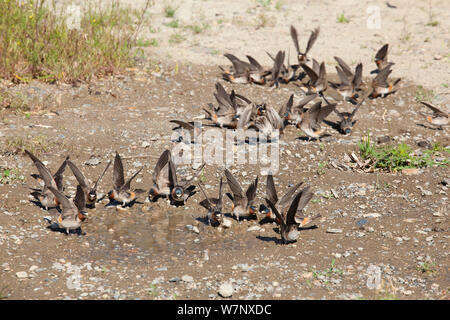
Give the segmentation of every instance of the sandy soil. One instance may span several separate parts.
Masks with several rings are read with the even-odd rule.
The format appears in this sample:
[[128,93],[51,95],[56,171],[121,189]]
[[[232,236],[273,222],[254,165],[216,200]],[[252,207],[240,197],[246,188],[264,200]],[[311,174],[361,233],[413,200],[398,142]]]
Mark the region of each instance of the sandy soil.
[[[390,59],[396,63],[393,75],[407,78],[439,93],[448,92],[448,88],[441,86],[450,84],[450,2],[443,0],[420,0],[412,2],[403,0],[389,1],[398,8],[389,8],[384,1],[299,1],[291,0],[271,1],[269,6],[263,6],[259,1],[213,1],[157,1],[151,9],[150,28],[154,33],[150,32],[147,37],[157,39],[159,47],[151,48],[152,54],[157,54],[159,58],[205,65],[229,64],[223,53],[230,52],[244,59],[246,54],[251,55],[263,64],[271,65],[271,61],[265,52],[275,53],[279,50],[290,50],[293,58],[295,50],[289,32],[290,25],[295,25],[299,33],[300,45],[304,49],[311,30],[317,26],[321,28],[320,35],[311,53],[319,61],[325,61],[328,68],[334,69],[335,62],[333,56],[338,55],[354,66],[361,61],[364,66],[364,74],[368,75],[374,66],[373,59],[376,52],[383,44],[390,43]],[[174,18],[165,18],[164,9],[168,4],[177,9]],[[205,23],[208,27],[197,35],[186,26],[201,25]],[[176,33],[181,35],[186,39],[178,43],[169,43],[170,36]],[[380,28],[372,27],[371,18],[376,16],[378,11],[380,19]],[[337,16],[343,12],[349,23],[337,23]],[[166,25],[175,19],[179,21],[179,28],[173,28]],[[437,26],[427,25],[431,22],[438,22]]]
[[[441,83],[448,83],[448,19],[444,19],[444,1],[432,5],[439,23],[436,27],[423,26],[427,21],[427,3],[411,11],[418,13],[406,22],[411,31],[411,44],[399,40],[407,1],[391,1],[399,8],[391,10],[379,1],[386,27],[379,31],[357,30],[357,22],[365,26],[365,17],[358,16],[369,4],[304,3],[293,9],[294,2],[285,1],[281,10],[263,8],[252,1],[236,2],[212,11],[215,1],[193,1],[181,3],[175,17],[187,24],[202,16],[211,27],[196,36],[188,29],[180,30],[187,36],[185,41],[169,47],[166,41],[173,29],[163,25],[162,3],[152,7],[152,26],[160,30],[148,36],[159,39],[160,46],[146,48],[146,56],[137,67],[125,74],[79,86],[32,84],[13,86],[7,90],[23,92],[34,106],[29,117],[2,110],[0,169],[11,169],[17,178],[3,179],[0,188],[0,298],[17,299],[222,299],[218,292],[223,282],[232,284],[234,299],[447,299],[450,286],[449,268],[448,167],[431,167],[418,170],[411,175],[403,173],[366,172],[354,168],[347,155],[358,150],[356,143],[370,130],[374,139],[389,136],[389,144],[404,142],[420,153],[424,141],[449,146],[448,129],[436,130],[427,126],[419,112],[422,108],[415,100],[419,85],[434,87],[434,100],[444,104],[448,97]],[[321,25],[321,35],[312,53],[332,65],[332,55],[339,55],[349,61],[363,61],[366,77],[374,65],[371,59],[376,49],[386,41],[393,44],[392,59],[395,63],[394,76],[404,77],[396,94],[365,102],[357,116],[358,121],[351,136],[343,136],[332,127],[338,116],[331,114],[326,130],[329,136],[321,142],[307,141],[299,129],[289,125],[280,142],[280,170],[275,178],[278,192],[283,193],[290,185],[302,180],[313,188],[314,196],[306,208],[306,215],[322,214],[314,228],[302,230],[297,243],[282,246],[276,224],[254,220],[234,222],[230,229],[219,230],[204,223],[205,210],[197,204],[204,198],[197,192],[184,206],[175,207],[163,200],[153,203],[147,201],[144,193],[128,211],[106,207],[108,200],[100,201],[82,226],[83,236],[69,235],[51,231],[43,217],[49,214],[32,201],[29,192],[38,185],[31,175],[37,171],[29,159],[14,148],[25,144],[34,147],[53,173],[68,154],[90,180],[95,179],[117,150],[123,156],[126,176],[145,166],[131,186],[148,190],[157,157],[167,148],[173,148],[177,143],[172,141],[172,119],[188,120],[197,119],[207,125],[202,108],[214,101],[214,85],[218,80],[229,90],[234,89],[256,102],[264,102],[278,109],[294,92],[298,100],[302,95],[295,84],[282,85],[279,89],[250,85],[232,85],[221,80],[216,63],[227,64],[221,53],[230,51],[238,55],[249,53],[266,62],[264,50],[274,51],[291,45],[287,26],[295,22],[305,40],[312,26]],[[258,175],[257,205],[264,203],[266,177],[260,174],[260,166],[243,164],[230,167],[245,187]],[[224,166],[206,165],[204,173],[205,190],[210,196],[217,193],[219,176],[223,174]],[[262,13],[276,18],[274,26],[256,29],[254,21]],[[68,168],[64,175],[65,194],[74,196],[76,181]],[[112,188],[112,174],[109,170],[100,185],[100,192],[104,194]],[[299,19],[305,7],[330,17],[327,23],[317,14]],[[349,24],[336,24],[336,14],[343,11],[350,20]],[[195,172],[190,165],[179,166],[181,176]],[[92,157],[99,158],[100,164],[93,166],[83,164]],[[377,277],[380,281],[372,289],[366,284]],[[219,24],[217,13],[223,14],[224,23]],[[228,199],[225,204],[227,214],[232,208]],[[354,32],[364,32],[365,38],[358,35],[353,41]],[[347,104],[339,104],[339,109],[351,109]],[[162,62],[155,64],[155,54]]]

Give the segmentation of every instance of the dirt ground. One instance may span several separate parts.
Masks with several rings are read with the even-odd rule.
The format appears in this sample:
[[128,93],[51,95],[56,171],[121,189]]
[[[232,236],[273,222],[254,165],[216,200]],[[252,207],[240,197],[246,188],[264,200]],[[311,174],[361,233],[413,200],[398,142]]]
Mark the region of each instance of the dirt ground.
[[[144,24],[144,39],[158,38],[159,47],[145,47],[145,54],[136,67],[121,75],[74,87],[62,84],[50,85],[35,82],[25,85],[10,86],[3,81],[2,87],[25,95],[34,108],[28,116],[2,110],[0,169],[14,172],[15,178],[1,179],[0,191],[0,298],[13,299],[223,299],[218,293],[221,284],[232,283],[232,299],[448,299],[450,284],[449,262],[448,167],[428,167],[409,174],[401,173],[367,172],[353,168],[346,155],[359,152],[357,144],[370,128],[373,139],[389,135],[389,145],[404,141],[415,150],[424,150],[418,143],[424,141],[449,146],[448,128],[437,130],[427,126],[418,111],[425,110],[415,100],[422,86],[433,91],[432,100],[444,106],[449,104],[449,4],[445,1],[432,1],[433,19],[439,21],[437,26],[428,26],[428,1],[417,2],[417,7],[407,6],[408,1],[392,1],[393,9],[378,1],[382,14],[382,30],[366,29],[366,8],[372,2],[330,1],[283,1],[278,10],[274,1],[267,8],[255,1],[187,1],[171,3],[178,8],[174,16],[185,26],[203,20],[210,26],[197,35],[185,27],[175,31],[163,24],[169,21],[163,14],[164,1],[151,7],[151,23]],[[402,77],[398,92],[385,98],[366,101],[357,115],[357,124],[350,136],[344,136],[332,127],[338,117],[333,113],[325,127],[329,136],[320,142],[307,140],[299,129],[289,125],[280,141],[280,169],[275,178],[278,194],[285,192],[289,185],[302,181],[313,188],[314,197],[305,209],[307,215],[322,214],[312,227],[301,231],[299,240],[295,244],[281,245],[277,225],[256,220],[233,221],[231,228],[219,230],[204,223],[205,209],[198,204],[204,197],[198,192],[181,207],[171,206],[165,199],[149,203],[144,193],[130,209],[122,210],[106,206],[107,200],[99,202],[82,225],[82,236],[52,232],[43,217],[49,214],[33,202],[29,192],[38,185],[30,175],[37,172],[31,160],[14,149],[25,145],[40,151],[39,156],[53,173],[68,154],[90,180],[94,180],[117,151],[123,156],[126,176],[145,166],[131,186],[149,191],[151,176],[158,157],[165,149],[177,146],[172,140],[172,119],[201,121],[207,125],[202,108],[215,101],[213,94],[218,80],[229,92],[232,88],[255,102],[264,102],[278,109],[294,92],[296,100],[303,96],[295,84],[283,85],[278,89],[252,85],[233,85],[222,80],[216,64],[228,64],[222,53],[249,54],[269,65],[265,53],[292,46],[289,34],[290,23],[298,27],[302,46],[313,27],[320,25],[321,33],[311,55],[326,62],[329,70],[334,69],[333,55],[340,56],[353,65],[363,61],[365,81],[375,65],[372,60],[377,49],[386,42],[392,44],[390,59],[395,62],[393,77]],[[258,175],[257,205],[264,203],[266,178],[260,171],[261,165],[232,165],[231,170],[245,187]],[[207,194],[215,197],[224,166],[207,164],[202,177]],[[67,168],[64,177],[65,194],[74,196],[77,181]],[[112,188],[112,173],[109,169],[98,188],[103,195]],[[167,40],[173,32],[181,32],[186,39],[176,45]],[[259,28],[255,23],[261,13],[268,16],[268,25]],[[178,167],[180,175],[191,175],[194,171],[190,164]],[[343,11],[351,22],[344,24],[336,23],[336,15]],[[97,165],[85,165],[91,157],[99,160]],[[231,203],[226,199],[225,211],[230,213]],[[338,108],[351,110],[348,104],[340,103]],[[406,29],[410,37],[406,41],[402,35]],[[378,277],[375,287],[369,285]]]

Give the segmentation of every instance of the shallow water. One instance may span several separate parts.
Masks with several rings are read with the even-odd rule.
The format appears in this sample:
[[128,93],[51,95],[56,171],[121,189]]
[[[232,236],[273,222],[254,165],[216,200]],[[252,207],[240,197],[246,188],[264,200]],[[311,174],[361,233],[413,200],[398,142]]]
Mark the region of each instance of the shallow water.
[[[191,211],[178,208],[164,212],[153,208],[148,211],[143,211],[142,205],[136,205],[125,211],[120,211],[114,208],[99,207],[90,216],[89,221],[83,229],[88,233],[89,240],[96,246],[103,246],[104,259],[108,257],[109,253],[120,251],[124,248],[129,247],[139,249],[140,254],[149,255],[163,260],[187,255],[202,254],[207,249],[212,255],[224,252],[244,250],[254,247],[262,242],[255,234],[247,231],[248,225],[244,222],[238,225],[234,220],[232,228],[221,231],[203,222],[203,215],[207,212],[196,212],[196,217]],[[201,233],[197,234],[187,229],[186,225],[196,225]],[[128,253],[134,253],[128,249]]]

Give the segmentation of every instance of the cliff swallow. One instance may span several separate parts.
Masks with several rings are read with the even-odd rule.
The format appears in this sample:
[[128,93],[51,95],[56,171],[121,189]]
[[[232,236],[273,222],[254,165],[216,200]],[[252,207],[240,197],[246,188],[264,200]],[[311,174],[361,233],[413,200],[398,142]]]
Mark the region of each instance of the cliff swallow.
[[387,58],[388,54],[388,48],[389,44],[385,44],[378,50],[375,56],[375,62],[378,70],[380,71],[385,68],[385,67],[394,65],[394,63],[390,62],[389,63]]
[[355,69],[355,73],[353,73],[343,60],[338,57],[335,57],[341,67],[336,66],[337,73],[341,82],[335,86],[337,90],[341,95],[345,99],[349,99],[354,100],[356,97],[361,85],[362,81],[362,63],[358,64]]
[[334,109],[334,112],[339,116],[340,120],[339,125],[341,132],[341,133],[346,134],[346,135],[351,133],[352,128],[356,122],[356,119],[354,122],[353,119],[356,113],[359,109],[361,105],[364,101],[366,99],[367,95],[360,100],[351,113],[347,112],[340,112],[336,109]]
[[389,83],[387,79],[390,74],[393,71],[390,69],[391,65],[388,65],[380,71],[372,81],[372,88],[373,90],[371,95],[373,99],[374,98],[381,96],[383,97],[395,92],[395,85],[402,79],[400,78],[399,78],[393,82]]
[[284,64],[285,52],[283,51],[278,51],[278,52],[274,60],[274,63],[271,72],[271,78],[269,82],[269,86],[275,86],[277,89],[279,86],[279,81],[281,77],[281,72]]
[[200,189],[206,198],[199,203],[199,204],[208,210],[207,216],[209,224],[215,226],[219,225],[223,221],[222,205],[222,201],[223,187],[222,178],[220,178],[219,191],[218,198],[211,198],[207,196],[200,183],[198,184]]
[[283,104],[279,111],[279,115],[284,121],[286,123],[291,119],[293,103],[294,94],[291,94],[291,95],[288,100],[287,103]]
[[247,106],[240,115],[236,126],[237,129],[246,129],[250,127],[252,125],[255,115],[260,114],[265,111],[263,111],[264,107],[260,106],[260,107],[254,104]]
[[156,164],[152,175],[152,179],[153,185],[149,191],[148,197],[150,201],[155,201],[158,196],[169,196],[170,194],[169,166],[169,161],[171,157],[171,153],[170,150],[165,150],[161,155]]
[[[291,65],[289,55],[288,56],[287,67],[284,63],[285,53],[284,51],[280,51],[281,53],[278,59],[273,57],[270,53],[266,52],[270,58],[271,58],[274,63],[274,65],[270,71],[269,74],[274,74],[278,73],[278,77],[277,75],[278,80],[282,80],[283,83],[288,83],[293,80],[297,79],[297,75],[296,72],[299,68],[299,65]],[[272,80],[276,77],[271,76]],[[274,84],[271,81],[272,85]]]
[[252,68],[251,64],[246,62],[239,59],[235,56],[229,53],[223,55],[228,59],[229,59],[232,64],[232,68],[228,70],[220,66],[218,67],[223,71],[222,75],[223,79],[233,83],[247,84],[247,83],[251,82],[250,73],[250,69]]
[[172,158],[173,157],[169,157],[169,171],[170,193],[170,198],[174,204],[184,204],[191,195],[192,191],[190,184],[201,172],[205,164],[202,164],[194,175],[189,179],[178,179],[176,170],[176,166]]
[[[278,198],[273,177],[273,174],[267,175],[266,192],[266,199],[274,204],[278,211],[283,217],[285,214],[285,212],[288,205],[291,204],[294,195],[296,191],[303,182],[301,182],[293,186],[291,186],[281,199]],[[267,219],[275,220],[279,224],[281,224],[274,213],[270,208],[266,208],[265,213]]]
[[298,59],[298,63],[300,64],[305,62],[309,60],[307,57],[307,55],[310,50],[313,46],[318,37],[320,30],[319,26],[312,31],[308,41],[306,49],[304,53],[301,52],[299,47],[297,31],[295,27],[291,25],[290,30],[291,37],[294,43],[295,48],[297,52]]
[[328,104],[323,107],[321,106],[322,102],[320,101],[313,105],[309,110],[301,112],[301,122],[297,126],[306,134],[310,137],[315,138],[319,138],[323,132],[321,128],[321,122],[336,108],[336,103]]
[[279,134],[278,135],[282,134],[285,126],[284,121],[279,114],[273,107],[264,105],[263,111],[260,111],[261,115],[259,115],[254,119],[253,124],[248,127],[251,128],[256,128],[260,132],[261,132],[271,140],[275,134]]
[[448,125],[449,121],[449,112],[446,113],[435,106],[429,103],[424,101],[419,101],[433,112],[432,114],[421,113],[421,115],[425,116],[427,121],[431,124],[437,126],[441,129],[443,128],[441,127]]
[[82,187],[78,184],[75,198],[74,198],[73,202],[66,197],[62,192],[56,189],[51,186],[48,187],[50,191],[54,194],[60,204],[62,208],[62,212],[57,218],[56,222],[59,229],[65,229],[66,233],[69,234],[71,230],[76,230],[80,228],[81,222],[85,220],[86,216],[85,209],[85,196]]
[[283,245],[284,244],[296,242],[300,234],[298,229],[299,225],[295,219],[296,212],[299,206],[299,202],[302,196],[302,190],[295,195],[295,196],[290,205],[284,218],[281,214],[273,202],[268,199],[266,201],[280,223],[280,233]]
[[225,127],[236,128],[238,119],[248,105],[253,104],[250,100],[240,94],[236,94],[233,89],[231,93],[232,94],[228,94],[220,83],[216,83],[216,91],[217,91],[214,95],[218,103],[218,108],[214,108],[211,104],[210,106],[210,110],[204,109],[205,112],[207,112],[211,120],[215,123],[221,127]]
[[62,192],[64,188],[62,184],[63,174],[65,170],[69,157],[66,158],[59,168],[53,177],[50,172],[44,164],[35,156],[29,151],[25,149],[25,153],[30,157],[37,169],[39,173],[39,177],[43,182],[42,191],[36,191],[31,193],[36,199],[40,201],[41,205],[47,210],[52,207],[56,207],[59,204],[57,199],[54,195],[48,188],[50,186]]
[[252,83],[254,83],[264,85],[266,82],[266,77],[271,73],[270,69],[267,69],[260,65],[258,61],[252,57],[248,55],[247,56],[248,61],[249,59],[250,65],[249,76]]
[[256,217],[257,210],[253,203],[256,197],[257,185],[258,181],[258,177],[256,177],[255,182],[251,183],[246,192],[245,195],[241,186],[239,183],[228,169],[226,169],[225,172],[228,184],[232,193],[231,199],[232,201],[232,212],[238,222],[241,217],[251,218]]
[[309,77],[310,79],[307,83],[306,85],[308,89],[308,94],[316,93],[320,93],[326,90],[328,86],[327,79],[325,64],[326,63],[322,62],[319,67],[319,73],[318,73],[312,69],[307,65],[303,63],[300,65]]
[[95,182],[92,187],[89,188],[87,184],[84,176],[77,166],[71,161],[67,159],[67,163],[74,175],[82,189],[85,195],[86,207],[91,208],[95,208],[95,204],[97,200],[97,187],[99,182],[105,174],[111,163],[111,161],[108,162],[106,167]]
[[317,94],[308,95],[303,98],[294,108],[293,105],[293,99],[294,95],[292,94],[289,99],[287,103],[283,105],[279,112],[279,114],[285,121],[286,122],[291,123],[296,125],[296,124],[300,122],[301,118],[300,114],[300,110],[302,110],[304,106],[317,97]]
[[144,168],[142,167],[135,173],[125,182],[124,177],[124,170],[122,162],[120,155],[116,152],[113,168],[113,189],[108,192],[108,196],[111,201],[116,201],[122,203],[122,207],[124,207],[132,202],[136,199],[137,193],[141,193],[136,190],[131,191],[131,182],[140,172]]
[[[321,216],[322,215],[318,214],[312,217],[305,217],[303,213],[304,208],[312,198],[313,196],[310,186],[307,186],[300,191],[301,195],[297,209],[296,213],[294,216],[295,221],[298,225],[299,227],[303,227]],[[282,214],[283,217],[286,217],[283,213]]]
[[171,123],[175,123],[179,127],[172,129],[179,132],[178,142],[192,143],[196,143],[195,138],[200,136],[200,135],[202,131],[202,123],[200,122],[186,122],[179,120],[170,120]]

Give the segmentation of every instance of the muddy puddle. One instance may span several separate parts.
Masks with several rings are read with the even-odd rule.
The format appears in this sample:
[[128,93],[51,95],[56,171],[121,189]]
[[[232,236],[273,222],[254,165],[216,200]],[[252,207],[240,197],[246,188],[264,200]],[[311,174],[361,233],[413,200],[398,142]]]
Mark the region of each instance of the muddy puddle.
[[[97,247],[102,246],[104,258],[108,257],[109,253],[121,251],[125,248],[135,248],[126,252],[130,253],[137,252],[147,255],[157,256],[164,260],[173,257],[188,256],[200,254],[206,251],[213,255],[225,251],[234,251],[247,250],[261,244],[263,240],[256,237],[255,233],[245,232],[249,224],[254,224],[254,221],[242,221],[238,226],[236,221],[233,221],[233,230],[227,229],[219,230],[208,225],[204,216],[206,212],[196,209],[195,214],[191,211],[180,208],[164,211],[158,209],[157,205],[144,206],[139,204],[125,210],[101,205],[89,213],[88,221],[83,225],[83,229],[90,244]],[[193,225],[200,233],[192,231]],[[165,201],[163,198],[158,201]]]

